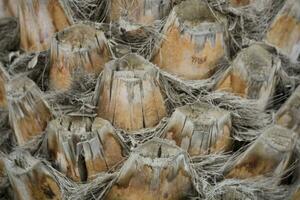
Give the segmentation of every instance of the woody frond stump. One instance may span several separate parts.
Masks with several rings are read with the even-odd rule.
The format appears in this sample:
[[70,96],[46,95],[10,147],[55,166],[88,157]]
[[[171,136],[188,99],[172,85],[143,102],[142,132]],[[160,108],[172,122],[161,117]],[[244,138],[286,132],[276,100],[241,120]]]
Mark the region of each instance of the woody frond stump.
[[200,103],[195,103],[197,104],[188,105],[178,108],[175,111],[172,115],[167,126],[165,133],[165,138],[172,140],[179,146],[186,151],[192,156],[202,155],[207,154],[230,150],[232,145],[231,136],[232,123],[231,122],[231,116],[230,112],[221,109],[208,104]]
[[18,0],[0,0],[0,18],[5,17],[18,17]]
[[268,105],[269,101],[271,100],[274,93],[277,82],[276,74],[280,67],[280,60],[274,56],[269,52],[261,46],[256,44],[240,51],[232,63],[231,67],[225,72],[223,77],[219,83],[216,87],[219,90],[233,93],[239,96],[250,99],[257,99],[260,108],[265,109]]
[[293,62],[300,61],[300,2],[297,0],[287,0],[284,6],[278,14],[269,28],[266,36],[265,41],[269,44],[275,47],[281,53],[285,55]]
[[42,1],[36,0],[19,0],[19,8],[18,6],[19,13],[19,17],[21,40],[21,48],[27,52],[41,51],[49,49],[51,41],[51,38],[55,32],[62,30],[67,27],[73,22],[70,16],[62,3],[60,3],[64,1],[56,0],[46,0]]
[[110,22],[117,22],[121,19],[124,19],[131,22],[140,24],[145,25],[151,25],[153,24],[155,20],[160,20],[167,16],[172,8],[173,0],[111,0],[110,5],[108,20]]
[[184,79],[192,80],[209,78],[215,73],[218,63],[228,55],[228,43],[227,22],[226,18],[216,12],[212,13],[210,9],[205,4],[195,0],[189,0],[183,2],[174,8],[167,20],[166,24],[163,30],[164,36],[158,49],[154,51],[153,62],[162,69],[171,73],[179,76]]
[[243,179],[250,178],[261,175],[283,175],[293,162],[293,154],[295,147],[296,143],[295,139],[297,134],[288,129],[278,126],[274,125],[265,130],[249,148],[237,158],[236,162],[231,168],[226,175],[226,178],[232,178]]
[[43,99],[43,95],[39,88],[33,81],[26,77],[16,77],[8,82],[7,89],[7,99],[9,114],[9,118],[11,126],[14,132],[16,138],[19,145],[23,145],[34,137],[39,135],[43,132],[51,118],[51,113],[48,106],[47,102]]
[[0,110],[6,110],[7,108],[7,99],[6,88],[5,90],[8,80],[9,80],[9,76],[8,74],[1,63],[0,64]]
[[98,111],[97,109],[98,116],[108,120],[115,126],[122,129],[130,131],[138,130],[144,128],[152,127],[158,124],[161,119],[167,115],[163,96],[161,92],[157,78],[158,72],[154,65],[147,61],[143,58],[135,54],[129,54],[121,58],[107,63],[103,71],[103,75],[100,81],[99,86],[96,90],[98,98]]
[[70,118],[66,117],[61,119],[57,119],[50,122],[47,129],[48,137],[48,149],[51,157],[57,165],[58,169],[69,177],[76,181],[85,181],[89,179],[93,179],[97,173],[109,171],[123,160],[125,151],[123,144],[115,133],[113,128],[109,122],[100,118],[96,118],[92,125],[91,119],[75,117]]
[[188,157],[184,151],[175,146],[172,145],[161,139],[155,139],[150,141],[149,141],[136,149],[130,156],[121,169],[120,173],[116,182],[108,193],[106,200],[112,200],[116,199],[125,200],[137,200],[141,199],[148,200],[164,199],[169,200],[175,200],[184,199],[193,193],[193,187],[192,180]]
[[104,64],[110,60],[111,56],[107,41],[103,32],[97,30],[93,27],[88,25],[82,24],[76,24],[71,27],[64,30],[58,33],[53,37],[51,45],[50,66],[50,87],[55,90],[67,90],[71,88],[74,81],[79,80],[85,75],[90,74],[98,75],[102,71]]
[[15,152],[7,159],[5,159],[5,168],[12,188],[16,199],[23,200],[35,199],[56,200],[61,200],[61,195],[60,188],[55,178],[51,173],[48,167],[39,160],[32,157],[29,153],[23,152]]
[[294,131],[298,134],[300,134],[300,86],[297,87],[297,88],[291,96],[282,106],[277,112],[276,115],[276,120],[277,124],[278,124],[289,129],[295,130]]

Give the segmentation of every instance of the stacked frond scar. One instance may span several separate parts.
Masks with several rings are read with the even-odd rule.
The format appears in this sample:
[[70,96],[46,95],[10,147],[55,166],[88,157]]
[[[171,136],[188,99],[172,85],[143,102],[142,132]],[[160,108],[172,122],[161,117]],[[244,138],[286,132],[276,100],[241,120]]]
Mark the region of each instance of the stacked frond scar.
[[164,100],[157,77],[158,75],[158,70],[152,64],[136,54],[129,54],[119,59],[107,63],[106,65],[98,88],[96,88],[99,96],[98,101],[98,116],[108,120],[115,126],[122,129],[130,131],[140,130],[139,129],[152,127],[158,124],[161,119],[166,116],[166,108]]
[[175,7],[169,16],[163,30],[165,36],[160,43],[161,43],[154,52],[152,60],[156,65],[162,69],[178,76],[184,79],[192,80],[205,79],[210,77],[217,71],[217,67],[220,61],[227,58],[229,53],[228,46],[228,27],[226,18],[217,12],[213,12],[205,4],[195,0],[189,0],[182,3]]
[[57,119],[50,122],[47,129],[48,137],[48,146],[50,157],[54,160],[60,171],[67,175],[70,178],[76,181],[84,181],[93,179],[95,175],[101,172],[105,172],[110,170],[122,161],[125,153],[124,145],[118,137],[109,122],[100,118],[96,118],[92,125],[91,120],[87,118],[75,117],[70,118],[66,117],[61,119]]

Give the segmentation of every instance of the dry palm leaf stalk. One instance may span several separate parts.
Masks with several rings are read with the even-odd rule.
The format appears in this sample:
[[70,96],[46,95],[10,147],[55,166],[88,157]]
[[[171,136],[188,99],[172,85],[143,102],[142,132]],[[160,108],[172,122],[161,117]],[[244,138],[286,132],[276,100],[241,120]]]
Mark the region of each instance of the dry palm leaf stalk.
[[166,108],[163,96],[158,81],[158,71],[153,64],[136,54],[128,54],[128,55],[116,60],[107,63],[103,72],[102,76],[99,80],[98,85],[95,90],[97,99],[97,110],[98,116],[108,120],[115,126],[122,129],[132,131],[152,127],[158,124],[161,119],[166,116]]
[[47,129],[48,137],[48,149],[51,156],[60,171],[64,173],[68,177],[76,181],[86,181],[95,178],[95,175],[101,172],[109,171],[123,160],[126,153],[125,145],[122,143],[109,122],[100,118],[96,118],[92,125],[90,118],[72,117],[73,118],[67,117],[61,119],[57,119],[50,122]]
[[297,133],[300,134],[300,86],[297,87],[297,88],[287,101],[283,104],[281,108],[277,111],[276,116],[276,123],[280,125],[289,129],[291,129]]
[[5,17],[18,17],[18,0],[0,0],[0,18]]
[[51,45],[50,62],[50,88],[54,90],[62,91],[66,91],[72,88],[72,83],[75,79],[79,79],[86,74],[93,74],[97,75],[101,72],[104,65],[107,62],[111,59],[111,55],[106,38],[103,32],[97,30],[93,27],[85,24],[76,24],[58,33],[53,37]]
[[267,51],[262,45],[255,44],[243,50],[237,55],[227,72],[223,74],[223,77],[219,83],[216,87],[219,90],[230,92],[245,98],[254,99],[258,99],[258,105],[262,110],[266,108],[269,104],[272,99],[276,86],[278,82],[278,76],[281,71],[281,63],[279,59]]
[[56,32],[61,30],[67,27],[72,23],[72,19],[70,15],[64,5],[63,1],[57,0],[37,1],[39,0],[19,0],[19,20],[20,24],[21,44],[21,48],[27,52],[41,51],[46,50],[50,47],[51,39],[52,35]]
[[12,188],[14,193],[15,198],[22,200],[35,199],[62,199],[61,196],[60,186],[58,184],[55,177],[45,164],[43,162],[31,156],[29,153],[17,151],[12,153],[9,157],[4,159],[5,169],[8,177]]
[[262,175],[263,176],[270,176],[283,175],[287,171],[288,171],[292,164],[294,159],[294,153],[296,146],[295,138],[297,137],[295,132],[277,125],[273,125],[268,128],[249,146],[245,152],[238,156],[236,160],[232,162],[229,166],[225,171],[225,177],[229,179],[231,178],[240,179],[244,179],[251,178]]
[[24,77],[15,77],[9,81],[6,88],[7,90],[7,99],[9,114],[9,118],[11,126],[14,131],[15,136],[19,145],[23,145],[34,137],[42,134],[47,125],[51,118],[51,113],[49,107],[47,103],[44,99],[42,93],[38,87],[33,81],[28,78]]
[[195,0],[191,0],[189,1],[185,1],[174,8],[167,21],[163,30],[164,37],[155,52],[152,61],[162,69],[179,76],[181,78],[190,80],[205,79],[210,77],[217,71],[217,67],[220,60],[225,59],[228,55],[228,44],[227,21],[225,17],[220,14],[215,12],[213,13],[207,5]]
[[266,35],[265,41],[269,44],[277,48],[279,52],[287,56],[293,62],[300,61],[300,24],[299,26],[300,20],[300,2],[296,0],[286,0],[285,4],[271,24]]
[[167,16],[172,8],[173,0],[110,0],[110,7],[107,22],[117,22],[121,19],[135,23],[146,25],[152,25],[156,20],[160,20]]
[[1,62],[0,65],[0,110],[6,110],[7,108],[7,101],[6,86],[9,80],[9,75],[4,68]]
[[191,105],[187,105],[176,109],[172,115],[169,121],[165,131],[164,137],[173,141],[180,147],[188,152],[190,156],[194,156],[217,153],[219,152],[231,150],[232,145],[231,134],[232,130],[232,125],[231,116],[230,112],[213,106],[209,104],[200,103],[196,103]]
[[141,199],[149,200],[160,199],[170,199],[175,200],[180,199],[184,199],[194,193],[192,174],[188,158],[185,152],[179,148],[170,144],[164,140],[158,139],[153,139],[138,147],[130,156],[121,169],[116,181],[108,193],[105,199],[111,200],[114,199],[134,200]]

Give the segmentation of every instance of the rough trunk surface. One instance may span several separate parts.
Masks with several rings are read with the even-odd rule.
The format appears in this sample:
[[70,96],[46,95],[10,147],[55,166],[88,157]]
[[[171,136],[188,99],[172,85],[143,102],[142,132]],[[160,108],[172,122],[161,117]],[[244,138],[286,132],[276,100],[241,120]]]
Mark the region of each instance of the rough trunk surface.
[[48,137],[48,149],[51,157],[55,162],[61,172],[76,181],[85,181],[89,179],[93,179],[95,175],[101,172],[109,171],[123,160],[124,146],[118,137],[115,133],[113,128],[109,122],[100,118],[96,118],[93,124],[89,118],[73,117],[71,118],[64,118],[51,121],[47,129]]
[[175,111],[172,115],[166,129],[165,134],[165,138],[172,140],[179,146],[183,149],[187,151],[191,156],[203,155],[213,153],[230,150],[232,145],[231,136],[231,131],[232,125],[231,120],[231,116],[230,112],[211,106],[213,105],[197,103],[195,104],[189,105],[178,108]]
[[0,0],[0,18],[5,17],[18,17],[18,0]]
[[108,44],[103,32],[97,30],[93,27],[88,25],[82,24],[76,24],[71,27],[64,30],[58,33],[53,37],[51,45],[50,66],[50,88],[57,90],[62,90],[62,91],[70,89],[72,86],[72,82],[79,79],[83,76],[87,74],[93,74],[98,75],[103,68],[104,64],[111,59],[111,54],[109,49]]
[[47,103],[43,98],[43,94],[35,83],[31,80],[25,77],[15,77],[8,82],[7,89],[7,99],[9,114],[9,118],[11,126],[14,131],[15,136],[19,145],[23,145],[34,137],[41,134],[43,132],[51,118],[51,113],[49,107]]
[[242,50],[237,56],[232,63],[231,67],[224,73],[223,77],[216,87],[219,90],[233,93],[236,95],[250,99],[257,99],[261,109],[265,109],[268,104],[272,98],[277,83],[277,79],[276,75],[280,68],[280,60],[274,56],[261,46],[256,44]]
[[0,110],[6,110],[7,108],[7,101],[6,86],[9,80],[9,76],[8,74],[1,63],[0,64]]
[[121,19],[124,19],[128,21],[140,24],[147,25],[151,25],[153,24],[155,20],[160,20],[167,16],[172,8],[173,0],[111,0],[111,4],[108,19],[109,22],[117,22]]
[[281,175],[289,168],[293,161],[292,161],[296,143],[295,139],[297,134],[288,129],[276,125],[270,127],[264,131],[260,137],[243,153],[239,156],[227,174],[225,178],[232,178],[243,179],[252,178],[256,176],[263,175],[269,176],[272,175]]
[[38,0],[19,0],[19,20],[20,24],[21,44],[22,49],[28,52],[43,51],[49,49],[52,35],[68,26],[72,23],[72,19],[64,8],[64,6],[60,0],[46,0],[42,1]]
[[294,92],[291,97],[287,100],[285,104],[283,104],[281,108],[277,111],[276,116],[276,120],[277,124],[278,124],[289,129],[295,130],[294,131],[298,134],[300,134],[300,85]]
[[9,178],[10,183],[14,193],[15,198],[21,200],[37,199],[54,200],[61,200],[61,195],[60,188],[56,180],[51,173],[47,167],[39,160],[32,157],[29,153],[21,152],[15,152],[7,159],[5,159],[5,166],[6,172]]
[[284,6],[278,14],[271,25],[267,33],[265,41],[269,44],[277,48],[279,52],[289,57],[292,62],[300,62],[300,1],[296,0],[287,0]]
[[166,116],[166,109],[163,96],[162,95],[157,78],[158,72],[152,64],[136,54],[130,54],[119,59],[110,62],[106,64],[99,86],[96,90],[99,94],[98,103],[98,116],[102,117],[110,121],[116,127],[131,131],[155,126],[162,118]]
[[165,140],[155,139],[155,140],[146,142],[146,143],[135,150],[124,164],[121,170],[117,180],[109,192],[106,198],[108,200],[113,200],[117,199],[124,200],[159,200],[157,199],[176,200],[184,199],[189,195],[191,195],[193,188],[191,173],[187,156],[184,152],[175,146],[168,144]]
[[158,49],[154,51],[154,55],[152,60],[156,65],[162,69],[178,76],[184,79],[206,79],[213,75],[216,70],[218,63],[228,55],[228,43],[227,22],[225,18],[216,12],[212,13],[210,9],[204,4],[196,0],[190,0],[182,3],[177,6],[170,15],[163,30],[164,36]]

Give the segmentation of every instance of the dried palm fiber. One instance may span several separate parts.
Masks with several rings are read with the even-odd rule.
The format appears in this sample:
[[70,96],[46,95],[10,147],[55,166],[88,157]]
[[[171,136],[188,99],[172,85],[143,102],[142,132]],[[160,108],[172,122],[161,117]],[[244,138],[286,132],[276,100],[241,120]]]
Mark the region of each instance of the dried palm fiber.
[[65,2],[68,7],[71,14],[76,21],[83,20],[89,20],[99,22],[103,22],[107,16],[109,11],[109,5],[110,1],[108,0],[84,0],[86,1],[78,0],[69,0]]
[[118,22],[121,18],[131,22],[146,25],[152,25],[156,20],[160,20],[167,16],[172,8],[173,0],[110,0],[110,5],[107,22]]
[[277,112],[275,118],[276,118],[276,122],[277,124],[292,130],[296,132],[298,134],[300,134],[300,86],[297,87],[297,88],[289,98],[282,106]]
[[271,24],[266,35],[265,41],[269,44],[277,48],[279,52],[287,56],[293,62],[300,62],[300,24],[299,26],[300,20],[300,2],[296,0],[286,0],[285,4]]
[[9,182],[7,175],[5,171],[4,160],[6,156],[7,155],[0,151],[0,199],[4,199],[2,200],[8,199],[12,199],[11,193],[10,189],[11,190]]
[[295,132],[277,125],[272,125],[265,130],[247,149],[246,151],[239,156],[231,163],[226,168],[224,173],[226,178],[230,178],[243,179],[252,178],[261,175],[265,176],[276,175],[281,175],[289,169],[293,163],[296,144],[295,138],[297,137]]
[[139,129],[152,127],[158,124],[161,119],[167,115],[163,96],[160,87],[158,80],[158,72],[154,65],[137,54],[128,54],[128,55],[110,62],[106,64],[102,77],[98,80],[98,85],[95,90],[97,99],[97,110],[98,116],[108,120],[115,126],[122,129],[130,131],[140,130]]
[[207,5],[196,0],[190,0],[183,2],[174,8],[167,21],[163,30],[164,37],[161,41],[161,43],[155,51],[153,56],[152,61],[162,69],[179,76],[184,79],[192,80],[199,79],[205,79],[211,77],[217,70],[218,63],[228,56],[228,43],[227,22],[225,17],[218,13],[213,13]]
[[188,152],[190,156],[195,156],[200,155],[211,154],[219,152],[231,150],[232,145],[231,136],[231,131],[232,125],[231,116],[230,112],[213,106],[209,104],[201,103],[197,103],[185,106],[177,108],[174,113],[173,113],[165,130],[164,137],[167,139],[172,140],[175,144]]
[[105,199],[121,199],[128,200],[143,199],[147,200],[156,199],[173,199],[173,200],[186,198],[194,192],[192,176],[192,170],[190,167],[189,160],[185,152],[179,148],[170,144],[167,141],[159,139],[153,139],[140,146],[132,152],[130,156],[121,169],[116,181],[107,195]]
[[9,78],[10,78],[8,73],[1,62],[0,63],[0,108],[1,112],[3,110],[7,110],[7,101],[6,86],[9,80]]
[[229,0],[229,2],[230,6],[237,7],[245,7],[247,6],[256,11],[261,11],[272,5],[272,0]]
[[286,186],[280,186],[273,183],[278,182],[278,177],[257,177],[257,178],[241,180],[233,179],[226,179],[223,181],[217,183],[211,190],[207,191],[206,196],[206,200],[238,200],[242,199],[257,200],[267,200],[272,199],[276,200],[289,199],[290,193],[290,189]]
[[109,122],[97,117],[93,123],[89,118],[69,117],[65,117],[60,119],[56,119],[50,122],[47,129],[48,137],[48,149],[51,157],[55,162],[59,170],[70,178],[76,181],[84,181],[94,179],[95,175],[101,172],[105,172],[111,170],[116,166],[121,163],[127,152],[126,146],[122,142],[117,135]]
[[15,136],[19,145],[23,145],[34,137],[40,135],[46,127],[48,122],[51,118],[51,113],[48,104],[44,99],[42,93],[38,87],[33,81],[26,77],[18,76],[10,80],[7,85],[7,98],[9,114],[9,118],[11,126],[14,131]]
[[19,30],[19,25],[18,21],[14,18],[10,17],[6,17],[4,18],[0,18],[0,51],[4,52],[7,51],[12,51],[18,49],[19,45],[19,39],[20,35]]
[[5,17],[18,17],[18,0],[0,0],[0,18]]
[[52,35],[56,32],[61,30],[67,27],[72,23],[72,19],[62,0],[45,0],[41,1],[35,0],[19,0],[18,10],[19,10],[20,33],[21,35],[21,47],[24,51],[29,52],[42,51],[46,50],[50,47],[51,39]]
[[97,30],[93,27],[88,25],[82,24],[76,24],[58,33],[53,37],[51,45],[50,62],[50,89],[64,91],[71,89],[72,85],[73,79],[79,78],[85,74],[93,74],[98,75],[101,71],[105,63],[110,60],[111,56],[110,50],[108,46],[107,41],[103,32]]
[[237,56],[215,89],[224,91],[231,92],[242,97],[258,100],[258,106],[263,110],[267,107],[272,99],[276,86],[278,82],[278,77],[281,72],[281,63],[279,59],[275,56],[270,53],[262,46],[258,44],[255,44],[251,46],[242,50]]
[[61,195],[60,188],[55,178],[52,174],[48,167],[44,165],[41,161],[31,156],[29,153],[20,151],[14,151],[9,157],[4,159],[5,169],[11,185],[13,189],[15,198],[27,200],[28,199],[61,199]]

